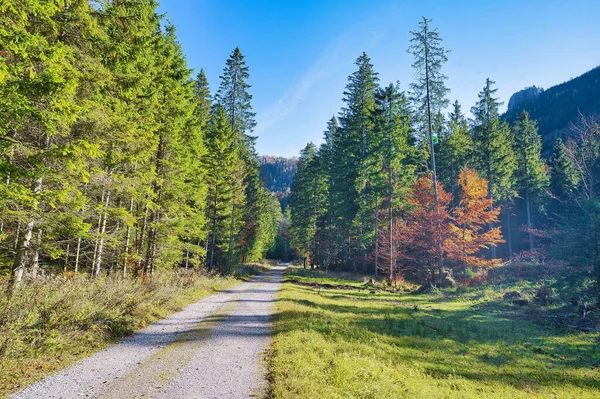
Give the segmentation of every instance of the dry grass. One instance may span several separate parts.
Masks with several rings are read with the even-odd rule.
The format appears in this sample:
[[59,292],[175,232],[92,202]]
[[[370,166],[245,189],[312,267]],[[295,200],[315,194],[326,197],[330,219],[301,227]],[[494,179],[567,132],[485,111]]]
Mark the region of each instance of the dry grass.
[[[75,276],[71,279],[55,278],[27,282],[18,289],[9,301],[5,295],[0,297],[0,397],[32,383],[98,350],[132,332],[166,316],[203,297],[236,284],[239,280],[229,277],[208,276],[184,270],[176,272],[158,273],[146,281],[116,278],[102,278],[94,280],[81,276]],[[6,291],[6,280],[0,280],[0,290]]]

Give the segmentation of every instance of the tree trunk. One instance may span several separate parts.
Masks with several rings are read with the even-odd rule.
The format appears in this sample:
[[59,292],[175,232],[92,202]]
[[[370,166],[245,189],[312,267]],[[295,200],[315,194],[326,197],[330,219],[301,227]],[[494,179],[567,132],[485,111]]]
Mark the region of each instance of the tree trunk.
[[232,211],[230,227],[229,235],[228,258],[228,264],[227,268],[228,268],[227,272],[231,271],[233,266],[233,258],[234,254],[233,252],[234,240],[235,218],[236,193],[234,195],[232,201]]
[[532,227],[531,208],[531,204],[528,190],[526,190],[526,202],[527,218],[528,234],[530,249],[530,251],[534,251],[533,238],[531,231]]
[[186,244],[186,251],[185,264],[185,268],[187,271],[189,264],[189,244]]
[[377,279],[378,273],[378,266],[379,250],[378,229],[378,222],[379,204],[376,195],[375,216],[374,221],[375,241],[375,245],[374,274]]
[[138,269],[141,269],[142,263],[142,255],[144,247],[145,242],[145,234],[148,224],[148,220],[149,208],[148,206],[149,196],[147,193],[146,198],[146,202],[144,206],[145,210],[144,211],[144,215],[140,232],[139,240],[138,245],[138,260],[137,265]]
[[37,277],[39,269],[39,256],[41,244],[42,236],[42,230],[38,228],[36,240],[35,242],[32,263],[32,276],[34,279]]
[[[24,231],[21,235],[17,234],[17,242],[15,259],[13,263],[13,269],[9,286],[11,290],[20,284],[27,264],[27,256],[30,249],[32,236],[35,223],[33,215],[31,215],[27,223]],[[39,177],[35,182],[32,195],[37,196],[41,191],[43,179]],[[34,204],[33,208],[37,207],[37,199]]]
[[65,256],[65,261],[63,269],[63,273],[66,273],[68,270],[68,264],[70,252],[70,241],[67,245]]
[[101,224],[99,227],[99,236],[97,252],[97,256],[95,264],[94,274],[94,278],[96,278],[100,275],[102,260],[104,245],[104,236],[106,229],[107,216],[107,212],[110,201],[110,191],[107,191],[105,199],[104,208],[101,214]]
[[508,242],[509,258],[512,258],[513,254],[512,241],[511,220],[510,209],[508,209],[507,212],[507,236]]
[[[122,273],[123,278],[125,278],[127,273],[127,263],[129,256],[130,235],[131,233],[131,226],[128,225],[126,231],[126,237],[125,248],[123,256],[122,264],[123,268],[123,275]],[[130,215],[133,211],[133,206],[134,202],[132,197],[130,200],[129,214],[130,212]]]
[[80,255],[81,241],[81,237],[79,237],[76,251],[76,256],[75,261],[74,272],[77,273],[78,273],[79,263]]

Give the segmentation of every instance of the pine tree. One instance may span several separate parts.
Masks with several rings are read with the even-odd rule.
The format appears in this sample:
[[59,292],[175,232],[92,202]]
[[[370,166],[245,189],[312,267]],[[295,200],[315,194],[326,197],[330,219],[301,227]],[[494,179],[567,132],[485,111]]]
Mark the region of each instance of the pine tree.
[[[355,62],[358,68],[348,79],[343,101],[345,105],[340,116],[340,134],[334,149],[333,162],[335,166],[332,188],[336,204],[337,213],[334,217],[340,222],[338,226],[338,234],[343,235],[346,240],[347,247],[345,251],[346,263],[352,258],[354,244],[358,246],[363,271],[366,266],[367,247],[373,243],[366,231],[372,216],[372,203],[369,199],[367,192],[370,183],[367,175],[361,172],[368,148],[372,145],[373,125],[372,115],[375,109],[375,95],[378,84],[378,75],[374,70],[367,53],[363,53]],[[353,242],[352,237],[358,237]]]
[[553,196],[559,200],[564,201],[568,199],[576,192],[579,182],[578,175],[572,160],[567,153],[567,149],[561,138],[558,138],[555,143],[553,153],[549,160],[550,172],[550,190]]
[[207,171],[206,177],[208,186],[206,216],[208,228],[207,247],[207,265],[210,272],[218,266],[226,267],[227,261],[229,229],[235,188],[233,183],[235,171],[240,167],[240,161],[235,142],[235,136],[231,128],[230,121],[221,105],[214,108],[206,133],[205,143],[207,150],[204,160]]
[[453,110],[449,115],[447,134],[439,140],[438,161],[438,172],[440,180],[453,196],[457,198],[459,194],[458,176],[464,167],[473,166],[472,158],[474,150],[472,133],[468,126],[466,119],[462,113],[460,104],[456,100],[453,105]]
[[291,188],[291,225],[290,229],[291,235],[291,244],[298,250],[299,255],[303,257],[306,267],[306,261],[311,259],[310,255],[311,243],[316,232],[316,217],[314,199],[314,172],[313,167],[316,154],[316,149],[313,143],[309,143],[301,152],[298,161],[297,168]]
[[[517,165],[513,139],[507,124],[499,120],[499,104],[498,99],[493,97],[497,90],[492,87],[494,82],[488,78],[483,89],[479,94],[479,102],[470,110],[475,117],[473,123],[475,150],[474,157],[478,172],[488,183],[488,193],[489,197],[500,204],[505,203],[515,196],[515,173]],[[496,247],[492,247],[492,258],[496,257]],[[510,234],[510,223],[507,232]],[[508,215],[508,221],[510,222],[510,215]]]
[[211,95],[208,80],[205,74],[204,69],[201,69],[196,78],[195,85],[195,96],[197,105],[197,109],[196,114],[201,127],[207,124],[210,118],[211,106]]
[[[229,119],[230,125],[235,136],[235,143],[239,156],[243,161],[243,165],[235,171],[234,194],[231,214],[228,251],[229,255],[228,269],[232,268],[238,257],[243,258],[248,249],[248,245],[256,231],[257,226],[256,209],[245,206],[259,203],[259,193],[262,185],[258,177],[258,166],[254,147],[255,137],[250,135],[256,124],[252,110],[251,101],[252,97],[247,90],[251,87],[247,82],[249,78],[249,68],[246,64],[245,57],[237,46],[232,52],[220,77],[221,81],[215,100],[224,110]],[[243,227],[246,232],[241,232]]]
[[513,135],[515,139],[517,157],[516,182],[518,190],[524,197],[526,202],[527,222],[530,251],[534,249],[531,231],[533,227],[531,205],[532,201],[539,200],[548,188],[549,180],[541,154],[542,142],[537,130],[537,125],[535,121],[530,120],[527,112],[523,111],[513,127]]
[[3,47],[0,92],[3,113],[0,117],[0,135],[4,148],[0,168],[2,179],[3,192],[7,197],[0,215],[2,222],[2,235],[14,236],[14,246],[8,249],[9,253],[14,251],[12,278],[13,285],[19,284],[27,267],[35,278],[39,266],[40,250],[45,249],[52,258],[62,254],[61,247],[45,242],[45,237],[63,233],[63,224],[81,232],[87,228],[77,213],[85,201],[77,184],[77,179],[87,179],[86,168],[97,147],[85,137],[77,137],[72,133],[85,121],[91,131],[96,130],[96,120],[93,112],[99,103],[88,85],[94,80],[90,75],[97,74],[99,88],[105,83],[102,69],[89,45],[90,38],[98,38],[101,34],[91,17],[87,2],[78,2],[70,6],[60,3],[19,2],[14,4],[4,4],[0,19],[0,31],[3,41],[12,45]]
[[[414,56],[415,60],[412,65],[415,71],[416,82],[412,83],[410,98],[415,109],[416,123],[416,129],[420,134],[418,138],[423,142],[429,141],[429,153],[431,162],[432,180],[434,195],[434,202],[437,207],[438,199],[438,188],[437,173],[435,161],[435,145],[433,126],[435,115],[447,106],[448,101],[446,97],[449,91],[445,85],[446,76],[440,70],[447,60],[447,56],[449,52],[442,47],[442,40],[437,29],[430,26],[432,20],[423,17],[419,25],[419,30],[410,32],[412,36],[408,52]],[[442,253],[441,246],[441,233],[437,242],[438,252]],[[440,257],[440,270],[443,269],[443,253]],[[426,132],[429,137],[424,137]]]
[[249,68],[246,64],[245,57],[237,46],[232,52],[226,63],[223,73],[220,77],[221,82],[215,97],[215,101],[224,109],[228,117],[233,131],[243,135],[248,146],[253,147],[255,138],[250,135],[256,125],[255,119],[255,114],[252,110],[251,102],[252,96],[247,92],[251,86],[246,82],[249,77]]
[[320,258],[316,261],[327,269],[333,261],[334,263],[339,250],[343,243],[343,238],[336,234],[336,222],[335,218],[336,210],[336,203],[332,193],[333,175],[335,168],[334,159],[335,151],[338,150],[337,144],[340,139],[341,128],[339,128],[337,118],[334,116],[327,122],[327,126],[323,136],[324,141],[318,150],[320,164],[320,168],[323,178],[323,182],[326,192],[326,197],[324,201],[324,206],[325,210],[317,222],[319,229],[318,234],[322,249],[320,252]]
[[[378,90],[376,98],[377,106],[375,114],[376,128],[376,145],[372,146],[369,159],[373,170],[373,188],[379,198],[374,216],[375,224],[374,236],[379,236],[375,249],[375,275],[379,269],[378,258],[383,254],[383,260],[389,262],[382,265],[382,272],[387,272],[391,281],[395,269],[394,264],[395,259],[393,255],[388,256],[388,252],[395,252],[395,247],[394,221],[402,210],[408,192],[415,168],[411,161],[413,150],[411,143],[409,113],[405,94],[400,89],[398,83]],[[380,249],[379,244],[383,236],[389,239]],[[381,226],[389,232],[377,234]],[[380,215],[381,210],[385,216]]]

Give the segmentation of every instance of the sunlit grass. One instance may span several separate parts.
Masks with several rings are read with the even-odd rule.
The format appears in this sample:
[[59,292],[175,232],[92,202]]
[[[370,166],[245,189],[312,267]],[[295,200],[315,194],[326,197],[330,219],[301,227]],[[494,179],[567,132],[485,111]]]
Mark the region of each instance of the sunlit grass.
[[[203,297],[236,284],[240,281],[230,277],[208,276],[186,271],[158,273],[148,280],[121,279],[117,277],[92,279],[80,275],[66,281],[59,277],[51,279],[42,279],[24,284],[18,289],[10,300],[5,296],[0,296],[0,397],[24,387],[101,349],[132,332],[166,316]],[[0,280],[0,289],[5,290],[6,280]]]
[[[502,292],[516,287],[492,287],[470,291],[454,290],[423,295],[402,295],[386,292],[326,289],[286,284],[279,296],[275,326],[276,334],[271,361],[272,395],[276,398],[578,398],[600,398],[600,335],[539,325],[519,317],[521,310],[501,300]],[[327,281],[326,277],[317,274],[316,279],[322,283]],[[301,272],[304,281],[310,281],[309,273]],[[289,277],[296,279],[296,271],[292,270]]]

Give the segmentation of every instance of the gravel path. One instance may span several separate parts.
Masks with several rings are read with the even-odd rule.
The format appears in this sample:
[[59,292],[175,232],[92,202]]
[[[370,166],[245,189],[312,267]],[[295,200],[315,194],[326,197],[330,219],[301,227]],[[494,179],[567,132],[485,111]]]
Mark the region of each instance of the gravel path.
[[265,372],[262,362],[262,355],[269,341],[270,318],[276,293],[280,287],[285,266],[277,266],[267,273],[233,288],[205,298],[129,337],[119,343],[78,362],[72,366],[11,396],[12,399],[125,398],[238,398],[261,397],[266,387]]

